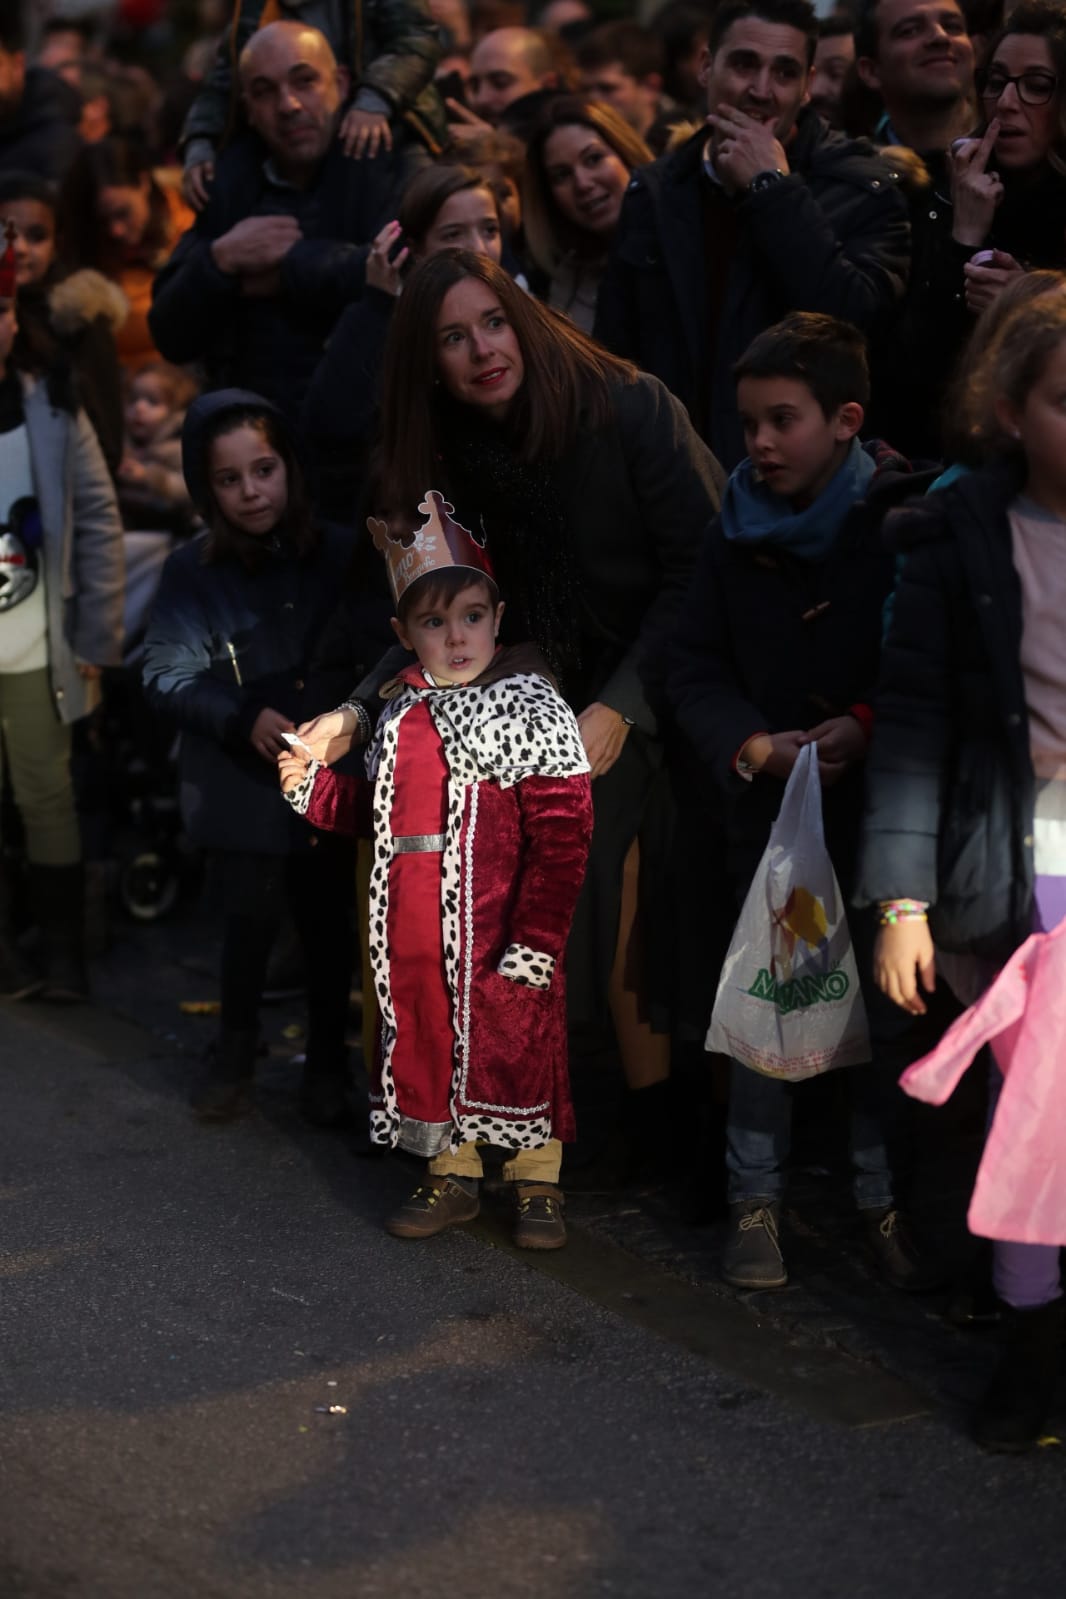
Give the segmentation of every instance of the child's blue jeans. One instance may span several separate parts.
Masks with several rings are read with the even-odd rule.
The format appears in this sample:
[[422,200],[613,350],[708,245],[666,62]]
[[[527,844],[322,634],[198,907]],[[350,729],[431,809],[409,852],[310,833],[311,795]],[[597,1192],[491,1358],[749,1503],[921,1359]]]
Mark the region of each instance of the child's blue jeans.
[[[729,1204],[760,1200],[779,1200],[785,1188],[785,1168],[791,1144],[792,1094],[804,1087],[765,1077],[734,1061],[731,1074],[726,1153]],[[897,1083],[898,1069],[895,1064],[866,1063],[846,1069],[851,1097],[849,1149],[853,1170],[853,1193],[859,1210],[886,1209],[894,1203],[893,1164],[890,1151],[894,1148],[906,1109]]]

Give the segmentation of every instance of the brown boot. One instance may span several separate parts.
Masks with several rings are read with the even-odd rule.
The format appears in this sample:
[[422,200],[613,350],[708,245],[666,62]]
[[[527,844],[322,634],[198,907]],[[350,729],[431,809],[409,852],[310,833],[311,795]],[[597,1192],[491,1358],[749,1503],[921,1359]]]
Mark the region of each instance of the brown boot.
[[566,1246],[567,1236],[563,1214],[564,1198],[561,1188],[553,1184],[532,1182],[515,1183],[516,1217],[512,1240],[519,1248],[551,1250]]
[[418,1239],[433,1236],[449,1227],[473,1220],[479,1215],[480,1201],[477,1193],[471,1194],[446,1175],[429,1177],[385,1222],[386,1231],[395,1237]]

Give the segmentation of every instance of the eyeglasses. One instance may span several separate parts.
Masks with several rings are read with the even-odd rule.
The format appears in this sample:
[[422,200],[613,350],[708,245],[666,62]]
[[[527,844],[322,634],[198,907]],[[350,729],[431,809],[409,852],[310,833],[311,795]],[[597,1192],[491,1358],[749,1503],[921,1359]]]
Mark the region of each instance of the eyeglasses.
[[1010,85],[1014,85],[1021,104],[1033,106],[1046,104],[1052,99],[1058,86],[1057,76],[1044,71],[1034,70],[1013,76],[999,68],[993,67],[983,74],[980,84],[980,92],[983,98],[998,101]]

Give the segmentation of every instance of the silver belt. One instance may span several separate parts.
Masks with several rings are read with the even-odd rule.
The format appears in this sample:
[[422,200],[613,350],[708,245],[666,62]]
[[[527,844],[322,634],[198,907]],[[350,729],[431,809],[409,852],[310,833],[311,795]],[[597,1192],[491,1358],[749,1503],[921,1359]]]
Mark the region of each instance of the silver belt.
[[442,852],[446,842],[444,833],[401,836],[393,839],[392,844],[394,855],[429,852]]

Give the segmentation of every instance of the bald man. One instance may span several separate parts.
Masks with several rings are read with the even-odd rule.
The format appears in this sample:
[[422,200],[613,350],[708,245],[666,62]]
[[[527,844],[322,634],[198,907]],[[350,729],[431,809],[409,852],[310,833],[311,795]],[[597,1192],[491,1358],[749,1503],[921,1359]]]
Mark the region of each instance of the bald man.
[[468,92],[470,108],[476,116],[493,126],[497,125],[507,109],[513,102],[539,90],[555,87],[557,80],[548,46],[540,35],[529,28],[501,28],[484,35],[471,55]]
[[388,151],[357,161],[349,160],[335,138],[348,86],[348,72],[337,64],[328,41],[317,29],[282,20],[259,30],[240,57],[240,86],[251,135],[235,142],[220,158],[208,202],[156,280],[149,326],[161,354],[175,363],[202,362],[212,386],[241,386],[263,394],[295,417],[322,347],[342,309],[362,291],[367,245],[394,210],[404,174],[398,155]]

